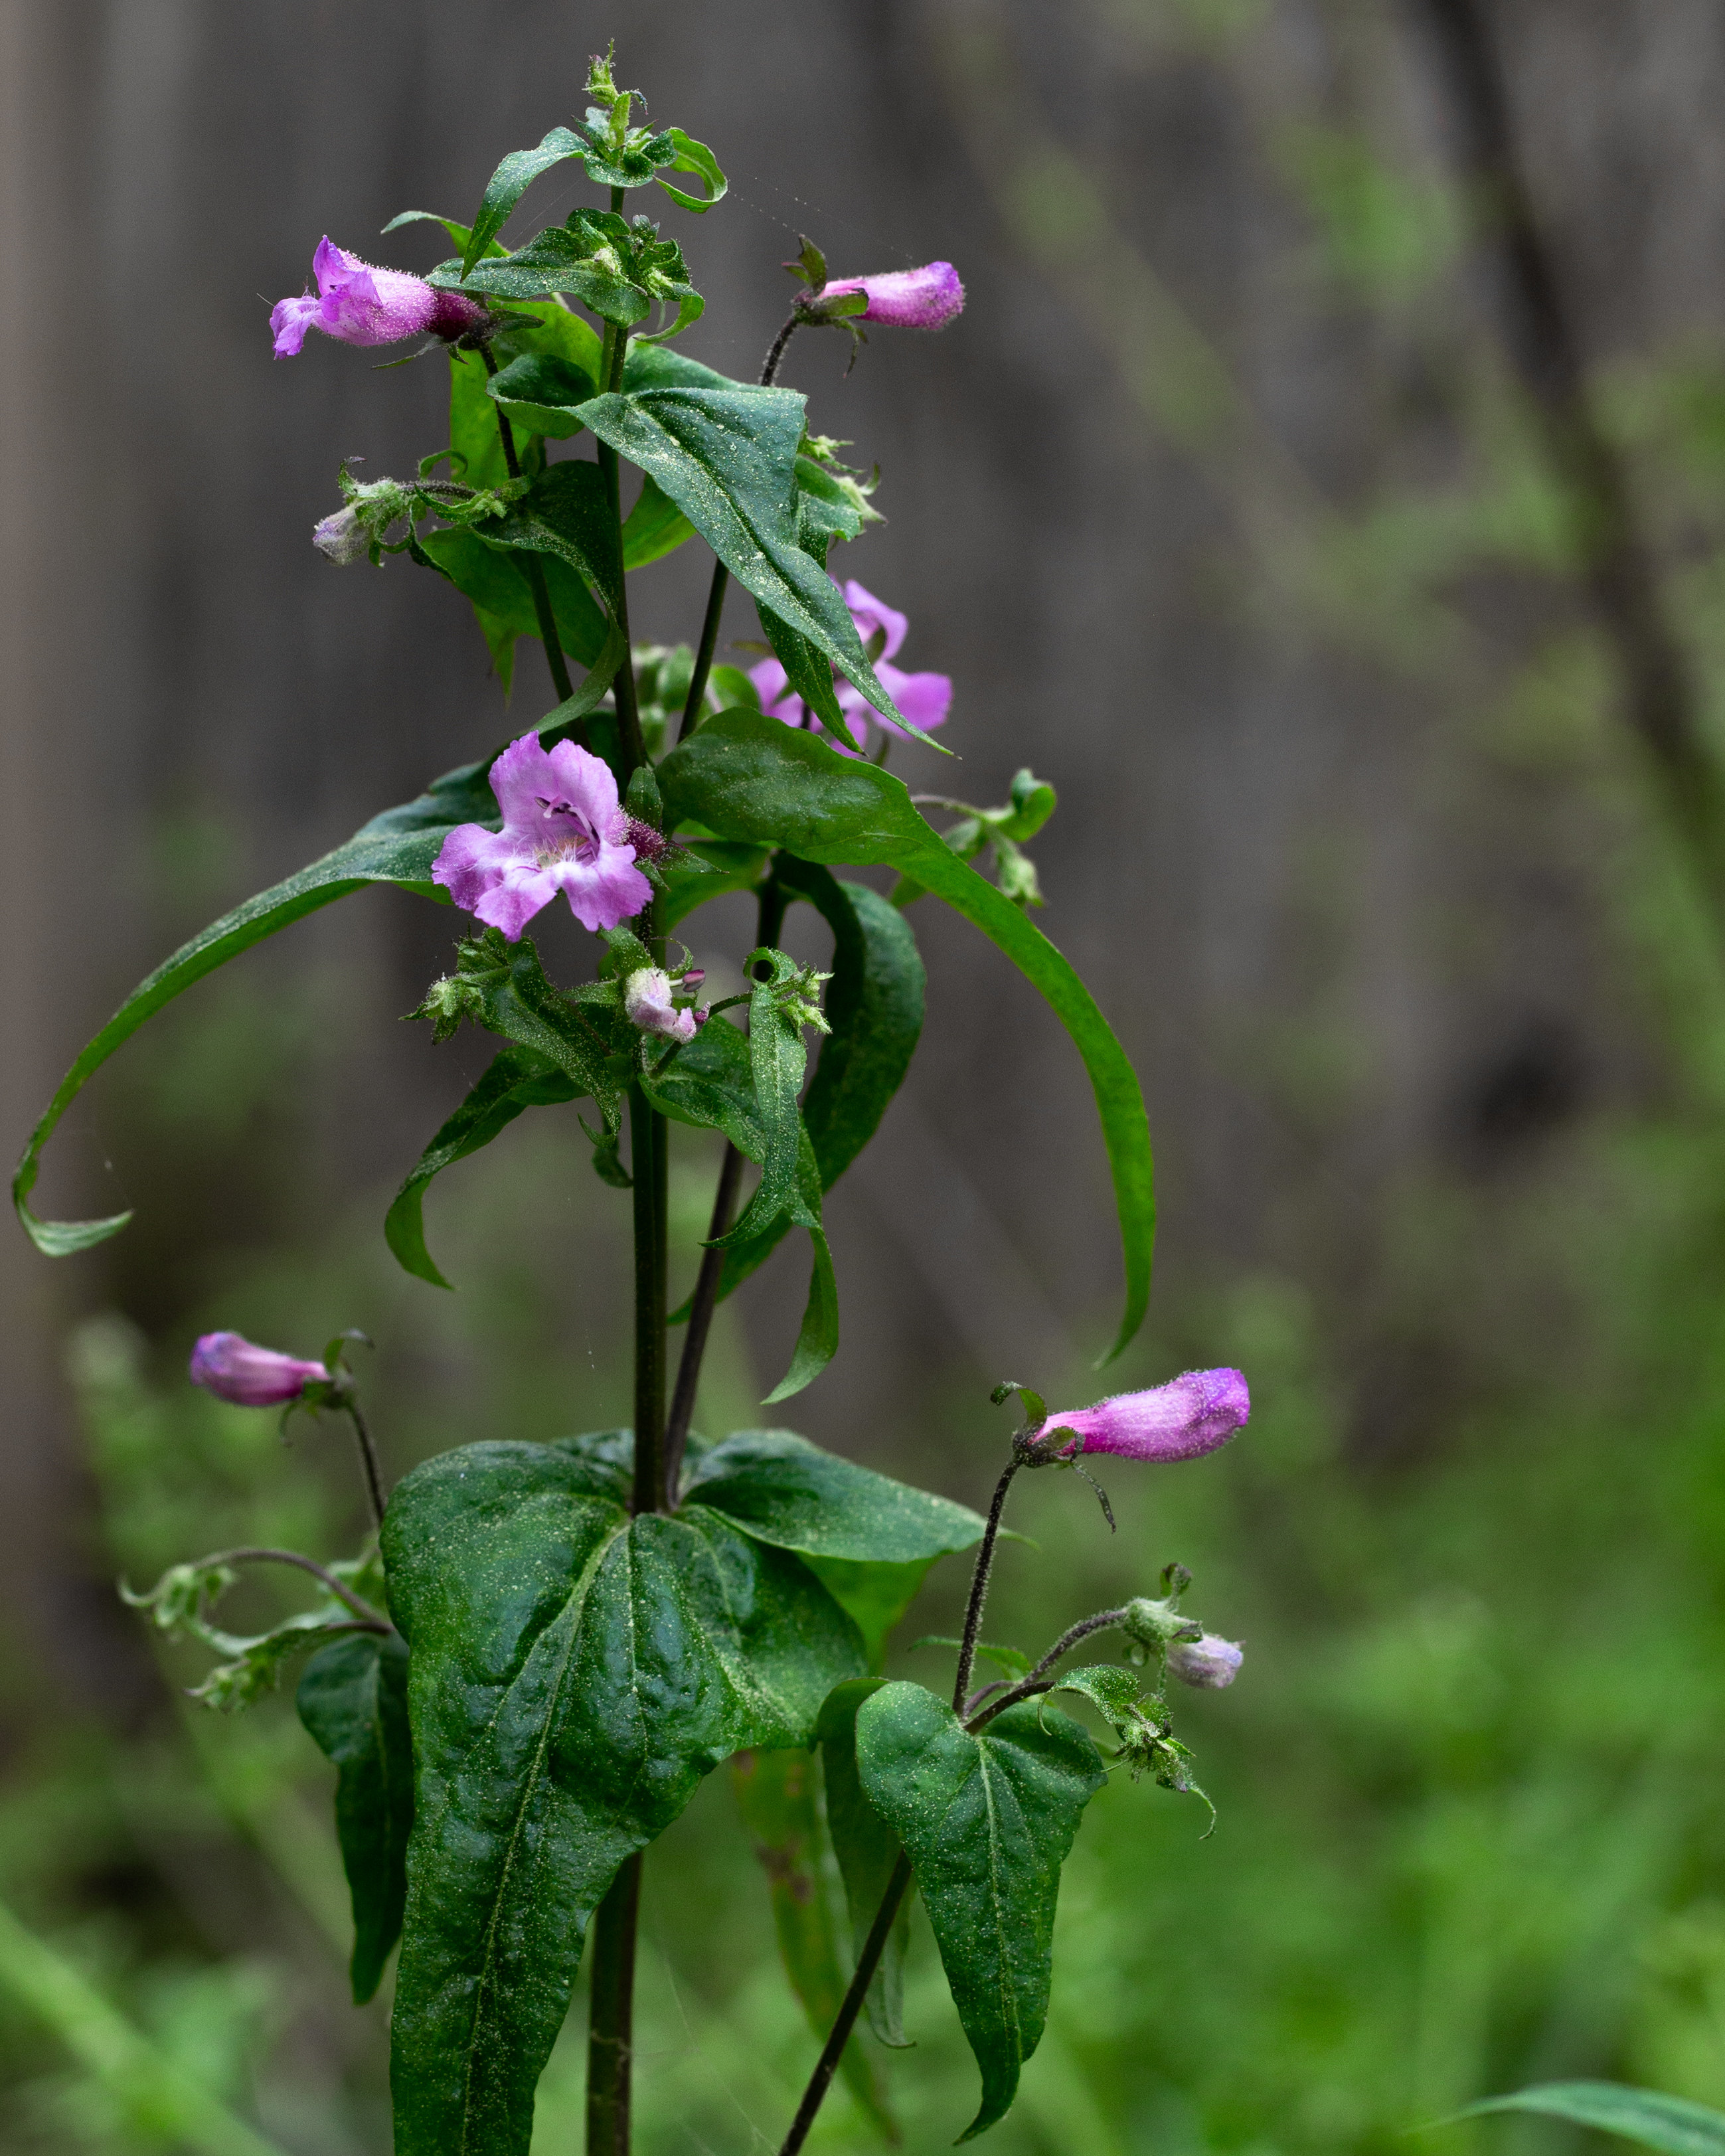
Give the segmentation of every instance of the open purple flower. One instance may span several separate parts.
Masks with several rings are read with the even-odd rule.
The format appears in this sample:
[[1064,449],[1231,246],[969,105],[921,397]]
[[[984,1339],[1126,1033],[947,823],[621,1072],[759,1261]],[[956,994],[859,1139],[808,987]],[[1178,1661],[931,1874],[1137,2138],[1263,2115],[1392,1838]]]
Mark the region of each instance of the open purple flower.
[[254,1344],[235,1332],[222,1331],[201,1337],[195,1343],[189,1366],[191,1381],[231,1404],[252,1407],[280,1406],[298,1399],[308,1382],[327,1382],[330,1373],[323,1363],[299,1358]]
[[911,270],[826,281],[816,296],[817,303],[858,293],[866,294],[869,305],[860,314],[848,319],[894,326],[933,330],[944,326],[963,309],[965,290],[952,263],[937,261]]
[[1174,1640],[1167,1647],[1167,1666],[1169,1673],[1191,1687],[1221,1690],[1232,1683],[1244,1661],[1240,1645],[1205,1632],[1196,1640]]
[[428,333],[454,341],[485,318],[485,308],[460,294],[439,290],[409,274],[372,266],[335,245],[325,235],[315,253],[313,266],[319,292],[281,299],[271,311],[270,321],[275,357],[298,355],[308,327],[354,346],[376,346]]
[[1105,1399],[1087,1409],[1049,1414],[1041,1427],[1051,1435],[1065,1429],[1076,1433],[1076,1442],[1056,1447],[1056,1456],[1070,1458],[1097,1451],[1150,1462],[1168,1462],[1199,1457],[1227,1442],[1246,1423],[1250,1410],[1249,1390],[1243,1373],[1231,1368],[1188,1373],[1160,1387]]
[[[845,599],[865,648],[884,635],[874,666],[876,675],[906,718],[927,732],[941,726],[948,716],[953,696],[951,677],[932,672],[908,674],[891,663],[908,632],[908,617],[880,601],[853,578],[842,586]],[[785,670],[776,659],[768,659],[749,670],[763,711],[797,727],[810,723],[807,706],[790,688]],[[902,728],[875,711],[852,683],[838,677],[834,691],[851,740],[834,742],[842,752],[860,754],[866,747],[869,721],[905,739]]]
[[614,777],[603,760],[567,740],[547,752],[531,732],[507,747],[492,765],[489,778],[502,813],[502,829],[495,834],[475,823],[450,830],[432,868],[432,880],[449,889],[455,904],[516,942],[528,921],[562,890],[578,921],[590,932],[609,929],[639,912],[652,899],[652,886],[636,864]]

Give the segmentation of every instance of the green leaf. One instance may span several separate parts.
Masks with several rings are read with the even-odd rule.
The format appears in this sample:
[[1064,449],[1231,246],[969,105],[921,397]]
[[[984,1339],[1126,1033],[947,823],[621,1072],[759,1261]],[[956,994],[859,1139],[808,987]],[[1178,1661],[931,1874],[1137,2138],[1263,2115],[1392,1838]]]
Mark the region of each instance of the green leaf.
[[799,545],[796,459],[803,434],[804,398],[786,390],[728,385],[718,388],[675,386],[603,395],[581,408],[581,416],[598,439],[649,474],[756,601],[848,677],[875,707],[919,739],[929,738],[904,719],[875,675],[841,596],[823,567]]
[[501,162],[486,186],[480,208],[462,252],[461,268],[464,278],[488,251],[489,246],[509,218],[532,180],[564,159],[584,154],[586,145],[565,126],[552,129],[536,146],[510,153]]
[[651,1105],[673,1119],[694,1127],[718,1129],[748,1158],[757,1163],[766,1156],[768,1141],[756,1101],[748,1042],[722,1015],[713,1018],[660,1069],[644,1075],[640,1081]]
[[[422,535],[418,547],[472,603],[483,624],[492,622],[512,640],[519,635],[539,638],[539,624],[525,568],[513,549],[490,543],[473,530],[443,530]],[[542,552],[540,557],[561,644],[567,654],[585,666],[593,666],[603,648],[610,625],[583,580],[560,554]]]
[[809,1556],[807,1562],[861,1630],[871,1670],[878,1673],[883,1667],[886,1641],[911,1604],[936,1559],[916,1560],[900,1564]]
[[[887,1827],[864,1794],[856,1762],[855,1724],[858,1711],[880,1686],[880,1678],[865,1678],[836,1686],[823,1707],[819,1727],[825,1784],[827,1821],[846,1897],[855,1958],[860,1956],[901,1852],[899,1837]],[[890,1931],[886,1948],[865,2000],[870,2025],[880,2041],[896,2049],[907,2046],[902,2020],[903,1969],[909,1941],[910,1897],[905,1896]]]
[[1007,1710],[974,1736],[965,1730],[946,1703],[917,1685],[889,1682],[860,1706],[856,1717],[856,1752],[862,1790],[886,1825],[898,1834],[911,1859],[955,2004],[983,2076],[982,2105],[961,2139],[973,2138],[1004,2115],[1014,2096],[1023,2061],[1034,2052],[1045,2024],[1051,1974],[1051,1942],[1060,1866],[1070,1848],[1085,1806],[1106,1779],[1091,1737],[1070,1717],[1029,1703]]
[[722,200],[727,190],[726,178],[711,149],[687,136],[680,128],[672,127],[664,131],[677,153],[669,169],[674,172],[695,173],[708,182],[708,192],[701,197],[672,186],[661,172],[655,172],[654,179],[675,203],[693,212],[702,214]]
[[[831,1032],[821,1040],[816,1069],[801,1109],[824,1191],[828,1191],[870,1140],[906,1074],[919,1037],[924,1014],[926,972],[904,916],[865,885],[834,880],[826,870],[781,853],[774,870],[782,886],[814,906],[834,932],[833,975],[824,1002]],[[792,1224],[783,1218],[761,1234],[727,1248],[719,1293],[722,1300],[765,1260]]]
[[735,845],[724,841],[685,840],[685,848],[707,866],[705,870],[678,865],[673,857],[661,870],[666,888],[660,899],[660,927],[668,933],[705,902],[732,891],[754,889],[765,873],[770,850],[755,845]]
[[1681,2097],[1604,2082],[1581,2081],[1540,2085],[1477,2102],[1436,2123],[1445,2124],[1486,2114],[1512,2111],[1533,2112],[1620,2136],[1671,2156],[1725,2156],[1725,2113]]
[[[1143,1691],[1143,1680],[1135,1670],[1118,1665],[1086,1666],[1060,1672],[1052,1681],[1053,1691],[1074,1692],[1088,1698],[1123,1738],[1142,1717],[1136,1712]],[[1027,1674],[1030,1665],[1023,1657],[1024,1668],[1008,1672],[1018,1676]]]
[[812,1557],[903,1566],[969,1548],[980,1538],[985,1522],[968,1508],[856,1465],[786,1430],[737,1431],[706,1451],[693,1466],[685,1497],[718,1512],[755,1538]]
[[295,1702],[302,1724],[339,1771],[335,1804],[337,1835],[351,1895],[356,1936],[350,1970],[353,2001],[362,2005],[375,1994],[400,1929],[406,1892],[405,1853],[413,1815],[413,1763],[407,1705],[408,1652],[398,1635],[354,1635],[323,1648],[305,1665]]
[[596,588],[614,613],[620,593],[623,567],[616,521],[611,512],[603,477],[596,462],[570,458],[547,467],[504,516],[486,521],[484,535],[486,543],[552,555],[561,559]]
[[532,1050],[512,1045],[501,1052],[452,1116],[440,1127],[391,1205],[383,1226],[388,1248],[408,1272],[440,1287],[452,1287],[429,1255],[424,1237],[423,1199],[426,1187],[444,1168],[486,1146],[528,1106],[567,1102],[579,1096],[572,1081],[547,1057]]
[[[833,1920],[822,1872],[822,1833],[817,1793],[819,1768],[813,1751],[742,1752],[732,1761],[732,1781],[744,1826],[768,1881],[777,1938],[788,1978],[817,2040],[824,2041],[837,2017],[849,1979],[840,1965]],[[854,2038],[843,2052],[839,2071],[865,2112],[889,2142],[900,2138],[872,2061]]]
[[644,567],[672,552],[694,536],[694,527],[649,475],[645,477],[640,495],[624,522],[622,534],[624,566],[628,572]]
[[27,1201],[36,1179],[42,1147],[87,1080],[149,1017],[197,981],[255,943],[325,906],[373,882],[389,882],[447,903],[446,895],[429,881],[431,866],[449,829],[461,822],[497,822],[496,804],[486,779],[491,758],[447,773],[414,801],[374,817],[343,845],[228,913],[184,945],[145,979],[79,1056],[32,1135],[13,1182],[13,1198],[21,1221],[38,1248],[53,1256],[90,1248],[126,1225],[130,1212],[90,1222],[43,1222],[30,1214]]
[[752,984],[748,1045],[757,1113],[766,1140],[761,1179],[746,1211],[720,1242],[746,1241],[783,1215],[803,1225],[819,1219],[819,1189],[814,1190],[815,1209],[811,1214],[805,1178],[798,1174],[800,1152],[805,1142],[798,1103],[808,1057],[799,1015],[784,1007],[780,993],[796,973],[792,962],[781,952],[773,952],[768,978]]
[[[813,1263],[809,1291],[792,1360],[784,1375],[762,1400],[762,1405],[778,1404],[801,1392],[823,1372],[836,1354],[839,1336],[839,1315],[835,1276],[829,1241],[822,1227],[815,1222],[804,1221],[812,1243]],[[799,1178],[805,1194],[805,1209],[810,1194],[818,1208],[819,1189],[810,1161],[810,1175]]]
[[616,1012],[614,985],[605,993],[594,988],[565,994],[547,978],[532,939],[525,934],[511,944],[496,928],[485,928],[480,937],[458,942],[458,973],[434,984],[415,1017],[435,1020],[440,1040],[467,1019],[542,1057],[570,1081],[578,1094],[593,1096],[610,1129],[617,1127],[627,1070],[618,1066],[635,1040]]
[[486,393],[504,411],[512,424],[531,433],[565,439],[583,430],[574,408],[596,394],[597,384],[583,368],[554,355],[528,353],[516,357],[486,382]]
[[732,710],[711,717],[658,767],[670,830],[686,817],[721,838],[741,843],[778,844],[802,860],[891,866],[922,884],[978,927],[1007,955],[1050,1004],[1078,1048],[1091,1081],[1112,1173],[1125,1258],[1126,1303],[1120,1329],[1105,1361],[1118,1354],[1137,1332],[1147,1304],[1155,1215],[1152,1157],[1142,1091],[1130,1063],[1091,994],[1069,963],[1018,906],[951,851],[916,810],[901,780],[860,759],[843,757],[809,733],[748,710]]
[[397,1980],[393,2073],[398,2156],[447,2156],[458,2148],[526,2156],[534,2087],[562,2022],[588,1919],[623,1861],[675,1820],[706,1771],[736,1750],[809,1743],[826,1694],[862,1664],[857,1631],[798,1557],[742,1533],[704,1502],[687,1502],[675,1517],[628,1515],[629,1440],[619,1433],[542,1445],[476,1444],[423,1464],[394,1491],[383,1528],[391,1609],[410,1646],[409,1693],[418,1787],[402,1958]]

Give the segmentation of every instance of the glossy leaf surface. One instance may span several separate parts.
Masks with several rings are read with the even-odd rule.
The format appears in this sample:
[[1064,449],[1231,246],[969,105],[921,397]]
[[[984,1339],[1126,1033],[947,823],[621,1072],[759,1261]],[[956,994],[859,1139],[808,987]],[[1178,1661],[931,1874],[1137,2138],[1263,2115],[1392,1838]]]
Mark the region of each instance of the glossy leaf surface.
[[850,679],[875,707],[920,738],[928,738],[903,719],[867,660],[848,609],[832,580],[798,542],[796,464],[806,400],[793,391],[728,385],[720,389],[677,386],[603,395],[581,408],[580,417],[598,438],[651,475],[736,578],[763,606]]
[[685,1486],[685,1498],[716,1510],[754,1537],[805,1555],[898,1565],[926,1561],[972,1547],[983,1532],[984,1521],[968,1507],[897,1481],[824,1450],[788,1430],[737,1431],[705,1452],[694,1465]]
[[1077,1047],[1091,1078],[1112,1172],[1125,1260],[1127,1304],[1110,1356],[1117,1354],[1139,1328],[1147,1302],[1155,1216],[1152,1155],[1142,1090],[1132,1065],[1091,995],[1067,960],[1011,901],[951,851],[917,811],[901,780],[859,759],[845,757],[812,736],[754,711],[732,709],[711,718],[662,762],[658,774],[671,824],[686,816],[720,837],[742,843],[778,844],[800,859],[823,864],[882,865],[896,868],[937,895],[983,931],[1048,1001]]
[[389,1209],[384,1223],[385,1240],[406,1271],[440,1287],[452,1287],[430,1256],[424,1237],[423,1203],[425,1189],[442,1170],[485,1146],[529,1106],[567,1102],[581,1096],[572,1081],[548,1058],[530,1049],[512,1045],[501,1051],[450,1117],[439,1129]]
[[464,276],[484,257],[533,179],[557,163],[583,152],[587,146],[567,127],[560,126],[550,130],[537,146],[511,153],[503,159],[487,183],[480,209],[463,249],[460,264]]
[[[817,2040],[824,2041],[836,2019],[849,1979],[841,1961],[822,1865],[824,1840],[818,1796],[819,1768],[814,1751],[799,1748],[739,1753],[732,1762],[733,1785],[743,1824],[767,1879],[778,1947],[788,1978]],[[840,2074],[860,2106],[888,2140],[899,2138],[873,2061],[854,2035],[841,2056]]]
[[910,1854],[955,2004],[983,2076],[982,2105],[961,2139],[969,2139],[998,2121],[1012,2104],[1023,2062],[1034,2052],[1045,2025],[1051,1976],[1051,1943],[1060,1867],[1071,1846],[1085,1806],[1106,1779],[1091,1737],[1070,1717],[1031,1702],[1007,1710],[976,1736],[966,1732],[947,1704],[918,1685],[889,1683],[861,1703],[856,1716],[856,1755],[863,1794]]
[[405,1854],[413,1820],[413,1763],[407,1702],[408,1651],[400,1636],[357,1634],[325,1646],[306,1663],[295,1701],[301,1723],[339,1771],[335,1803],[337,1836],[352,1900],[356,1938],[349,1972],[354,2002],[362,2005],[374,1994],[400,1931],[406,1891]]
[[[825,1787],[827,1821],[846,1897],[852,1937],[853,1967],[870,1933],[901,1853],[900,1839],[883,1821],[863,1791],[856,1762],[855,1722],[859,1709],[881,1685],[880,1678],[866,1678],[837,1686],[824,1707],[819,1728]],[[910,1897],[904,1896],[865,2002],[870,2025],[880,2041],[896,2049],[907,2044],[903,2026],[903,1972],[909,1938]]]
[[796,1556],[745,1535],[704,1503],[687,1501],[676,1517],[627,1515],[630,1444],[622,1434],[537,1444],[474,1445],[423,1464],[394,1492],[383,1531],[393,1614],[411,1646],[410,1697],[418,1781],[403,1953],[397,1984],[393,2074],[399,2156],[525,2156],[531,2133],[532,2091],[562,2020],[590,1915],[624,1859],[670,1825],[710,1768],[737,1749],[808,1743],[827,1691],[861,1666],[856,1630]]

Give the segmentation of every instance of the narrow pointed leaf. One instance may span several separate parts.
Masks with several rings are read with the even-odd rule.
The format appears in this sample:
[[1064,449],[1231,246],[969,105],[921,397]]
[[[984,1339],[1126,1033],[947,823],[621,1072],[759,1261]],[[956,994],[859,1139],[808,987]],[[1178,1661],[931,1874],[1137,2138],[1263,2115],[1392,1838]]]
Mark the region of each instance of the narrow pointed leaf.
[[884,1823],[898,1835],[911,1857],[958,2015],[983,2076],[982,2105],[961,2139],[970,2139],[999,2120],[1011,2106],[1024,2061],[1034,2052],[1045,2025],[1051,1976],[1051,1943],[1060,1867],[1070,1849],[1085,1806],[1107,1778],[1094,1742],[1070,1717],[1029,1703],[1009,1709],[975,1736],[966,1732],[947,1704],[918,1685],[890,1682],[862,1703],[856,1715],[856,1753],[862,1790]]
[[488,183],[461,258],[462,272],[465,276],[487,252],[490,244],[509,218],[532,179],[562,161],[583,153],[586,146],[567,128],[560,126],[551,130],[536,146],[510,153],[501,162]]
[[398,2156],[527,2156],[534,2087],[563,2020],[588,1920],[622,1861],[670,1825],[710,1768],[736,1750],[809,1743],[825,1695],[861,1665],[856,1630],[797,1557],[742,1534],[710,1507],[687,1502],[676,1517],[628,1517],[628,1437],[616,1435],[539,1444],[476,1444],[424,1463],[393,1493],[383,1532],[392,1610],[411,1648],[409,1694],[418,1782],[393,2058]]
[[374,1994],[400,1931],[406,1892],[405,1853],[413,1815],[413,1763],[407,1705],[408,1651],[398,1635],[355,1635],[326,1646],[309,1661],[301,1676],[295,1702],[302,1724],[339,1771],[335,1803],[337,1836],[352,1904],[356,1939],[349,1972],[354,2002],[362,2005]]
[[[798,1748],[769,1752],[742,1752],[732,1760],[732,1782],[742,1820],[768,1882],[778,1946],[787,1975],[816,2039],[824,2041],[836,2019],[849,1979],[840,1963],[821,1861],[824,1839],[817,1795],[819,1768],[814,1751]],[[840,2058],[840,2076],[884,2138],[895,2142],[899,2135],[873,2061],[854,2036]]]
[[1681,2097],[1604,2082],[1583,2081],[1540,2085],[1477,2102],[1453,2115],[1455,2121],[1510,2111],[1533,2112],[1625,2138],[1669,2156],[1725,2156],[1725,2112]]
[[426,1188],[443,1169],[486,1146],[528,1106],[568,1102],[580,1096],[572,1080],[546,1057],[531,1050],[512,1045],[501,1051],[451,1116],[439,1129],[389,1209],[383,1227],[388,1248],[408,1272],[440,1287],[452,1287],[429,1255],[424,1235],[423,1201]]
[[722,200],[727,190],[726,178],[711,148],[687,136],[680,128],[673,127],[665,131],[678,155],[668,167],[671,172],[696,174],[707,182],[708,192],[700,196],[673,186],[662,172],[654,174],[655,181],[680,205],[696,213],[704,213]]
[[715,715],[660,763],[659,778],[672,829],[685,816],[719,837],[742,843],[778,844],[804,861],[892,866],[933,892],[983,931],[1048,1001],[1078,1048],[1092,1084],[1112,1173],[1125,1260],[1126,1307],[1108,1360],[1132,1339],[1147,1305],[1155,1214],[1148,1123],[1137,1075],[1098,1006],[1070,963],[1024,913],[983,875],[954,855],[915,808],[901,781],[859,759],[844,757],[809,733],[739,708]]
[[792,1360],[783,1378],[764,1396],[762,1405],[778,1404],[803,1391],[825,1369],[837,1352],[839,1336],[839,1317],[835,1276],[827,1236],[820,1225],[807,1224],[814,1260],[809,1294]]
[[806,400],[796,393],[773,388],[676,387],[605,394],[581,408],[581,416],[597,437],[650,475],[742,584],[765,607],[850,680],[875,708],[921,740],[929,738],[904,718],[875,675],[837,587],[798,541],[796,462]]
[[[855,1724],[857,1712],[883,1681],[876,1677],[853,1681],[836,1687],[824,1706],[819,1727],[824,1772],[828,1825],[845,1890],[852,1934],[853,1963],[860,1954],[901,1854],[901,1844],[863,1793],[856,1762]],[[903,1972],[909,1938],[910,1896],[903,1898],[865,2002],[870,2025],[879,2041],[896,2049],[906,2046],[902,2013]]]

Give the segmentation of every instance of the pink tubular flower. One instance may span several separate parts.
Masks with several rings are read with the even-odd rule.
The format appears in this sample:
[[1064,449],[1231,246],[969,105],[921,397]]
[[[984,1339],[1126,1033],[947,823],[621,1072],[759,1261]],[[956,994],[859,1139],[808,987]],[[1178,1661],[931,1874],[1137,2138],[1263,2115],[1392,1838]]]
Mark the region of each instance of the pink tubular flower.
[[255,1345],[237,1332],[223,1331],[200,1337],[195,1344],[189,1364],[191,1381],[233,1404],[256,1407],[282,1405],[298,1399],[307,1383],[328,1380],[330,1373],[323,1363],[296,1358]]
[[[691,975],[676,983],[662,968],[649,968],[639,969],[627,977],[624,988],[624,1007],[629,1021],[644,1031],[662,1034],[681,1044],[691,1040],[709,1014],[675,1002],[677,989],[691,986]],[[694,985],[704,978],[704,973],[691,976]]]
[[1250,1400],[1246,1380],[1239,1370],[1226,1368],[1186,1373],[1168,1383],[1142,1392],[1106,1399],[1087,1409],[1050,1414],[1041,1427],[1051,1434],[1064,1429],[1076,1433],[1076,1443],[1055,1448],[1060,1457],[1100,1452],[1151,1462],[1168,1462],[1203,1456],[1228,1441],[1249,1419]]
[[1204,1632],[1198,1640],[1173,1640],[1167,1648],[1167,1666],[1170,1673],[1183,1682],[1197,1688],[1221,1689],[1231,1685],[1244,1661],[1240,1645]]
[[372,266],[335,245],[325,235],[315,253],[313,268],[320,294],[285,298],[277,303],[270,316],[275,357],[298,355],[308,327],[353,345],[372,346],[393,342],[417,334],[429,333],[453,341],[484,318],[485,308],[459,294],[439,290],[410,274]]
[[635,863],[635,847],[624,841],[628,826],[613,773],[601,758],[567,741],[546,752],[536,732],[528,732],[506,749],[491,767],[490,782],[502,813],[502,830],[494,834],[478,824],[460,824],[448,834],[432,869],[432,879],[449,890],[455,904],[516,942],[528,921],[562,889],[577,920],[589,931],[609,930],[641,911],[652,898],[652,886]]
[[912,270],[827,281],[816,296],[821,301],[858,293],[866,294],[869,304],[860,316],[848,318],[894,326],[932,330],[942,327],[963,309],[965,290],[952,263],[939,260]]
[[[880,601],[853,578],[841,588],[864,646],[885,635],[874,665],[876,675],[905,717],[927,732],[941,726],[949,715],[953,692],[951,677],[931,672],[908,674],[891,664],[908,631],[908,617]],[[790,688],[785,670],[776,659],[768,659],[749,670],[763,711],[797,727],[807,723],[807,708]],[[866,745],[869,720],[903,739],[903,730],[876,711],[850,682],[838,678],[834,687],[851,740],[834,742],[843,752],[860,754]]]

